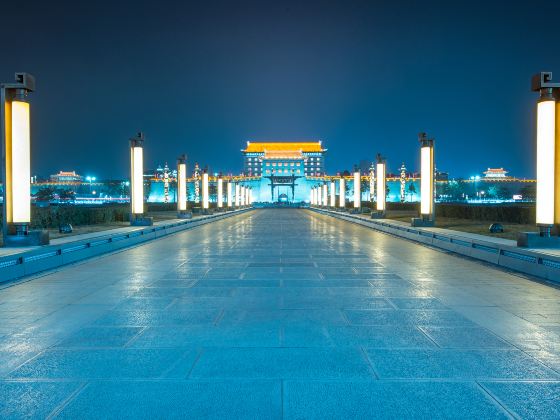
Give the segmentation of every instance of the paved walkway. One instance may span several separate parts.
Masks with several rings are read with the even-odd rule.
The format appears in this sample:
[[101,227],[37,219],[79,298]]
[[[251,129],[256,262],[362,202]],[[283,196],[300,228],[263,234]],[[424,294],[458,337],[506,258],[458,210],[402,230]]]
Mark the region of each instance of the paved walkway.
[[303,210],[259,210],[180,233],[145,245],[76,265],[0,290],[0,418],[31,416],[96,417],[354,418],[385,417],[560,418],[560,290],[503,271],[382,234],[360,226]]

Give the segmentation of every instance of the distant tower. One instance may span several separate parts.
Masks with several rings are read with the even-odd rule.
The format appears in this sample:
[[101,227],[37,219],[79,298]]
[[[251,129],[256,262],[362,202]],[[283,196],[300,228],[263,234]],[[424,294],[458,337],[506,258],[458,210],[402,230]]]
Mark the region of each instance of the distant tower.
[[406,168],[404,162],[403,162],[400,169],[400,199],[401,203],[405,203],[405,195],[406,175]]
[[369,194],[370,202],[374,203],[375,199],[375,167],[373,162],[372,162],[369,169]]
[[169,201],[169,168],[167,162],[166,162],[163,170],[164,188],[164,203],[168,203]]
[[198,164],[199,163],[195,163],[194,174],[193,172],[194,184],[194,200],[195,204],[200,204],[200,168]]

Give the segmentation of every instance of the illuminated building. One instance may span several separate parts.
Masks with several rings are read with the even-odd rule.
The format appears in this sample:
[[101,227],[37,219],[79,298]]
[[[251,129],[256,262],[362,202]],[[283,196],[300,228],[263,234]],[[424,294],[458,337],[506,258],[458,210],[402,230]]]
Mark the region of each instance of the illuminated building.
[[83,176],[79,175],[74,171],[59,171],[59,174],[54,174],[49,177],[51,183],[57,183],[61,184],[66,183],[78,183],[83,181]]

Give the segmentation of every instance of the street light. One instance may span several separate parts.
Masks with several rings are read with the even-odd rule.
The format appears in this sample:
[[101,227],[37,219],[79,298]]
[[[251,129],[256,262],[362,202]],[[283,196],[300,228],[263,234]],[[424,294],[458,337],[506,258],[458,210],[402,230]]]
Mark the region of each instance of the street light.
[[207,170],[205,169],[202,175],[202,205],[203,211],[209,209],[209,180]]
[[336,202],[336,186],[334,181],[331,181],[330,184],[330,207],[333,207],[334,209]]
[[536,137],[537,149],[537,180],[536,203],[536,223],[539,228],[539,233],[524,232],[518,236],[518,245],[532,247],[560,247],[560,236],[552,236],[552,226],[557,225],[557,231],[560,224],[560,101],[560,83],[552,83],[552,72],[542,72],[532,77],[532,90],[541,93],[537,105]]
[[321,206],[323,201],[322,200],[322,190],[320,186],[317,186],[317,205]]
[[232,186],[231,179],[229,179],[227,183],[227,205],[228,209],[232,207],[233,200],[232,199]]
[[149,226],[153,224],[153,218],[144,216],[144,190],[143,167],[143,146],[145,138],[143,133],[139,132],[135,137],[129,139],[130,145],[131,177],[131,225],[136,226]]
[[323,206],[327,207],[328,205],[328,188],[326,183],[322,185],[323,191],[322,190],[323,197]]
[[434,212],[434,138],[428,138],[426,133],[419,133],[418,137],[421,145],[421,191],[420,218],[412,218],[411,223],[412,226],[422,226],[426,227],[433,226],[435,221]]
[[187,211],[188,202],[187,191],[187,182],[186,178],[187,172],[186,157],[185,153],[177,159],[177,214],[178,218],[188,219],[192,217],[192,213]]
[[3,220],[3,236],[4,246],[20,246],[43,245],[49,243],[48,231],[44,230],[31,231],[29,227],[31,220],[31,199],[30,150],[31,144],[30,121],[30,105],[27,99],[27,93],[35,91],[35,80],[32,75],[25,73],[15,73],[15,82],[1,84],[0,115],[1,120],[0,124],[3,155],[5,159],[3,167],[4,193]]
[[237,182],[235,185],[235,207],[239,207],[240,205],[240,199],[241,189],[239,184]]
[[360,208],[361,206],[361,174],[359,168],[356,167],[354,173],[353,178],[354,176],[354,201],[353,206],[356,210]]
[[339,180],[339,207],[344,209],[345,207],[345,180],[343,175],[342,175]]
[[218,176],[217,185],[217,206],[218,208],[222,208],[223,206],[223,180],[221,175]]
[[378,219],[384,218],[386,214],[386,160],[378,152],[377,156],[376,173],[377,173],[376,186],[377,192],[376,199],[376,212],[372,212],[371,218]]

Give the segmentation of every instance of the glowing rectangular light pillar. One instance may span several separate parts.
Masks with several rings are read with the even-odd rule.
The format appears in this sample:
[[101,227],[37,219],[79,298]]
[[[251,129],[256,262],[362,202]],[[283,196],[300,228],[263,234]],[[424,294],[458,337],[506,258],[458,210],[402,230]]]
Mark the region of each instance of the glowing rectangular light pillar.
[[248,201],[248,205],[251,205],[253,202],[253,197],[252,188],[249,188]]
[[204,172],[202,175],[202,205],[203,209],[208,209],[209,207],[209,182],[208,173]]
[[345,208],[345,180],[342,176],[339,181],[339,207],[344,208]]
[[330,186],[330,205],[331,207],[335,207],[336,195],[336,189],[335,182],[333,181],[331,181]]
[[235,186],[235,207],[239,207],[240,203],[240,188],[239,184],[236,183]]
[[536,221],[537,225],[546,226],[550,226],[554,224],[555,220],[555,175],[556,153],[555,148],[556,144],[556,102],[552,99],[546,99],[538,102],[537,107],[537,177],[536,200]]
[[144,212],[144,207],[143,162],[143,139],[137,138],[139,139],[131,139],[131,209],[133,214],[138,215],[142,215]]
[[186,160],[184,156],[183,156],[178,159],[177,178],[177,192],[178,190],[177,198],[178,212],[185,212],[187,209],[187,193],[186,172],[187,174],[186,165]]
[[313,189],[311,189],[310,192],[310,203],[311,205],[315,204],[313,202]]
[[218,208],[222,208],[223,206],[223,180],[222,178],[218,178],[217,183],[217,206]]
[[377,175],[377,183],[376,187],[377,189],[377,193],[376,210],[380,213],[385,213],[386,207],[386,164],[384,160],[379,157],[376,167]]
[[327,184],[323,184],[323,193],[322,191],[323,199],[323,206],[328,206],[328,189]]
[[245,203],[245,188],[246,187],[242,186],[240,188],[240,205],[242,205],[242,207]]
[[228,181],[227,184],[227,207],[231,209],[233,201],[232,196],[232,186],[231,181]]
[[421,138],[422,145],[421,148],[421,214],[424,218],[433,219],[434,202],[434,154],[433,139]]
[[317,203],[318,205],[322,205],[322,190],[320,186],[318,186],[317,189]]
[[[11,217],[8,218],[8,222],[17,223],[30,223],[31,215],[30,202],[30,110],[29,103],[15,100],[11,104],[11,143],[7,144],[6,153],[11,165],[6,169],[11,169],[9,174],[11,187],[7,186],[10,190],[11,203],[7,204],[9,209],[11,206]],[[9,159],[7,155],[11,155]]]
[[361,205],[361,175],[359,171],[355,171],[354,174],[354,208],[359,208]]

